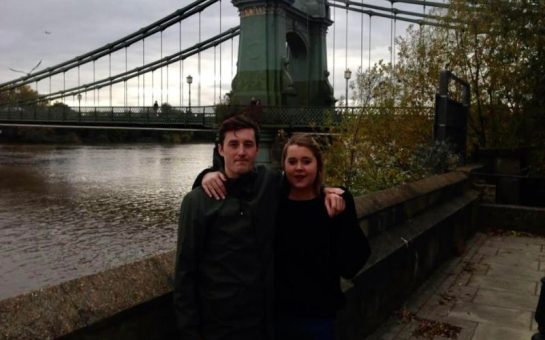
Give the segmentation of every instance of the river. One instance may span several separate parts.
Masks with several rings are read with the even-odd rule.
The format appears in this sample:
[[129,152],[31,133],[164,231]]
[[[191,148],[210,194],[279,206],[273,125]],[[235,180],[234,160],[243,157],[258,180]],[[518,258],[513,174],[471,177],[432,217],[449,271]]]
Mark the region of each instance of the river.
[[128,145],[86,146],[0,145],[0,299],[93,273],[175,248],[179,206],[184,194],[190,190],[196,174],[211,164],[212,144],[160,145],[132,144]]

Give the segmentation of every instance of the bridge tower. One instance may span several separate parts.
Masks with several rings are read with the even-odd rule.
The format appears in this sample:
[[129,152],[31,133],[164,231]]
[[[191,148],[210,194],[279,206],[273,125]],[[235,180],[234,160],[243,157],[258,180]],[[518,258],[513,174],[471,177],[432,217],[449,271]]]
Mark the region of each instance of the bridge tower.
[[253,97],[260,100],[263,105],[274,106],[332,106],[334,102],[333,90],[328,80],[326,44],[327,27],[331,25],[329,10],[325,0],[232,0],[233,5],[238,8],[240,17],[240,31],[237,73],[232,82],[231,100],[233,104],[247,105]]

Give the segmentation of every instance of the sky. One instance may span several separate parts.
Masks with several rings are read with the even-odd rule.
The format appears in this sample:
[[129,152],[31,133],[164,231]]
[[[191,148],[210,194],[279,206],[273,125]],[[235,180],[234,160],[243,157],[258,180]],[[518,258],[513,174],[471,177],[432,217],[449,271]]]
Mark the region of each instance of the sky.
[[[17,78],[30,71],[39,63],[38,70],[52,66],[110,43],[154,22],[191,3],[191,0],[112,0],[0,0],[0,83]],[[86,93],[82,99],[81,106],[108,105],[151,105],[156,100],[174,105],[188,105],[188,88],[185,82],[186,76],[191,74],[194,80],[191,88],[193,105],[206,105],[218,102],[230,89],[231,78],[236,74],[238,38],[213,50],[202,52],[200,73],[196,56],[159,71],[128,81],[126,92],[123,83],[91,93]],[[369,49],[369,16],[363,15],[363,37],[361,26],[362,14],[350,13],[348,17],[348,35],[346,35],[346,12],[341,9],[331,10],[336,23],[328,30],[328,67],[336,98],[344,96],[346,84],[343,75],[345,66],[354,71],[363,63],[367,68],[370,52],[372,64],[380,59],[390,61],[390,48],[391,25],[390,20],[373,17],[371,24],[371,49]],[[181,26],[175,25],[164,31],[161,51],[161,39],[158,34],[146,39],[144,56],[142,52],[142,43],[135,44],[127,49],[127,58],[123,51],[112,54],[112,74],[142,65],[142,59],[148,62],[179,51],[181,38],[183,48],[199,41],[199,20],[198,15],[183,21]],[[221,4],[215,4],[204,11],[200,19],[200,35],[203,40],[239,23],[238,13],[229,0],[222,0]],[[94,73],[91,62],[79,69],[79,84],[107,77],[110,69],[108,57],[96,61]],[[67,89],[78,84],[78,71],[74,70],[51,79],[51,91]],[[409,23],[397,21],[395,35],[403,35]],[[419,12],[423,10],[421,6],[396,4],[397,8]],[[49,92],[49,80],[42,80],[37,85],[39,92]],[[365,3],[389,7],[391,2],[384,0],[366,0]],[[74,105],[76,98],[66,98],[66,104]],[[220,9],[222,13],[221,27],[219,16]]]

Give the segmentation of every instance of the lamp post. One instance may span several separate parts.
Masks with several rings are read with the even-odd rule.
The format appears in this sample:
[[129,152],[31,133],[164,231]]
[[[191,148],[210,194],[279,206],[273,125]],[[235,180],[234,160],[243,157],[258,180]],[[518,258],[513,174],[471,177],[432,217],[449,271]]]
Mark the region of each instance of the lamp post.
[[344,77],[346,82],[345,87],[345,106],[346,112],[348,109],[348,84],[349,80],[351,77],[351,70],[348,68],[347,68],[344,73]]
[[193,81],[193,77],[190,75],[189,74],[186,78],[186,80],[188,84],[189,91],[188,108],[188,112],[191,112],[191,85]]
[[78,93],[77,97],[78,101],[78,111],[81,115],[81,101],[82,97],[81,93]]

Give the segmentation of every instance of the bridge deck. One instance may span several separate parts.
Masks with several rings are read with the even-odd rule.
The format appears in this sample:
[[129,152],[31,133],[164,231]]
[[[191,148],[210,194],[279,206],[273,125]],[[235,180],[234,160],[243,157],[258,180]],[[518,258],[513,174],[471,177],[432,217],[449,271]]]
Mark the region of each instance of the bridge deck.
[[[186,130],[215,130],[229,112],[217,112],[216,106],[184,107],[174,107],[154,109],[147,107],[89,107],[71,108],[67,106],[16,106],[16,107],[0,107],[0,125],[73,127],[104,128],[128,128]],[[404,119],[410,119],[411,115],[425,116],[431,121],[433,116],[431,107],[413,108],[397,108],[370,107],[364,109],[360,107],[276,107],[254,106],[242,106],[240,107],[230,107],[231,112],[244,113],[255,119],[263,128],[275,128],[305,130],[322,130],[340,122],[348,115],[369,114],[387,114]]]
[[[84,107],[80,108],[58,107],[8,107],[0,109],[0,123],[16,125],[43,125],[94,127],[106,127],[159,128],[182,129],[216,129],[227,113],[216,113],[215,107],[211,106],[184,108],[155,109],[147,107]],[[256,120],[264,127],[287,128],[315,128],[323,126],[334,120],[339,121],[342,111],[336,111],[332,108],[306,108],[254,107],[250,110],[246,107],[242,107],[236,112],[246,113]],[[355,108],[351,108],[350,112],[354,112]]]

